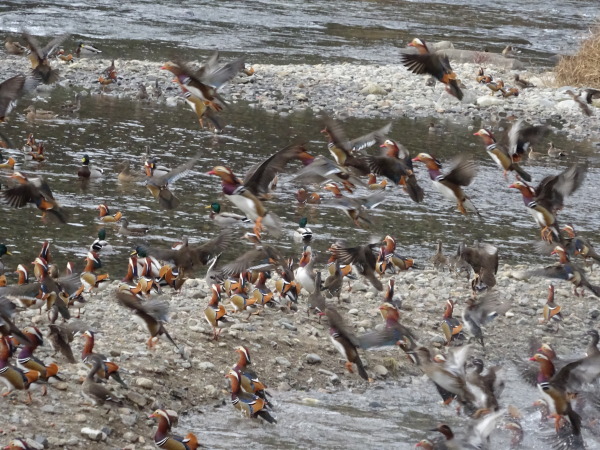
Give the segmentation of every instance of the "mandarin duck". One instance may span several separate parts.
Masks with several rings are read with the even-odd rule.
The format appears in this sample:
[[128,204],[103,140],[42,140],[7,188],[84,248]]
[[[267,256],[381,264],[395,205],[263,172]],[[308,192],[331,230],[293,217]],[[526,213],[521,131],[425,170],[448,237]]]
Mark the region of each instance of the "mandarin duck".
[[387,303],[383,303],[379,308],[385,321],[385,327],[381,330],[377,330],[365,333],[358,337],[361,348],[366,349],[378,348],[397,345],[406,351],[412,351],[416,346],[416,338],[412,331],[399,322],[400,312],[394,305]]
[[337,165],[337,163],[322,156],[313,157],[305,151],[298,156],[304,166],[297,174],[294,180],[304,184],[320,184],[330,182],[340,183],[347,192],[351,193],[355,190],[357,186],[364,186],[364,182],[359,178],[346,169]]
[[190,174],[191,170],[199,159],[199,155],[197,155],[162,176],[155,173],[146,179],[146,186],[155,199],[157,199],[160,207],[164,209],[171,210],[176,209],[180,203],[179,199],[173,194],[169,188],[169,185],[171,185],[178,180]]
[[339,303],[343,284],[344,276],[341,270],[340,263],[336,258],[334,263],[335,271],[327,277],[324,282],[320,290],[324,291],[328,291],[332,297],[337,297]]
[[43,218],[47,212],[51,214],[61,222],[66,223],[67,217],[66,213],[62,207],[58,204],[53,195],[48,184],[42,177],[29,179],[23,174],[19,172],[14,172],[10,178],[16,179],[19,185],[7,189],[3,191],[4,198],[8,205],[15,208],[21,208],[30,203],[34,204],[39,210],[43,211]]
[[321,197],[319,193],[315,192],[308,192],[305,188],[301,188],[296,192],[295,196],[299,204],[303,205],[307,204],[312,205],[321,204]]
[[112,392],[101,384],[96,382],[95,377],[97,372],[102,368],[103,363],[99,357],[92,360],[92,366],[83,382],[81,390],[83,397],[91,401],[92,406],[102,406],[108,403],[111,406],[115,405],[118,406],[123,406],[123,401],[112,393]]
[[23,36],[27,43],[29,50],[28,57],[31,63],[33,76],[41,82],[45,84],[52,84],[58,81],[59,71],[58,69],[52,69],[49,58],[58,48],[62,42],[68,38],[67,34],[61,35],[53,39],[43,47],[35,37],[25,32]]
[[457,438],[450,427],[446,424],[442,424],[430,431],[439,431],[445,438],[444,445],[449,449],[483,449],[488,445],[490,435],[496,428],[498,420],[505,414],[504,409],[496,412],[488,414],[478,420],[471,423],[465,435],[462,439]]
[[198,244],[189,244],[187,237],[183,237],[181,247],[177,249],[164,249],[142,246],[138,247],[146,254],[161,261],[172,263],[178,270],[181,275],[193,274],[201,267],[207,265],[211,258],[227,249],[233,242],[233,232],[228,229],[224,229],[220,234],[208,241]]
[[255,313],[258,306],[257,303],[257,299],[253,297],[249,298],[246,292],[246,283],[244,280],[242,275],[240,275],[240,281],[238,285],[230,297],[229,300],[234,309],[231,311],[232,313],[244,311],[248,311],[248,315],[247,319],[249,319],[251,315]]
[[99,359],[102,363],[95,374],[100,380],[108,380],[110,377],[122,386],[127,389],[128,387],[121,377],[119,370],[119,366],[115,363],[109,360],[105,355],[99,354],[94,352],[95,334],[92,330],[87,330],[80,335],[85,339],[85,343],[81,353],[81,360],[88,368],[92,368],[96,359]]
[[179,79],[175,78],[173,81],[177,82],[182,90],[181,95],[184,99],[186,103],[195,114],[201,129],[205,128],[204,118],[206,119],[211,123],[213,131],[217,134],[222,133],[224,126],[222,121],[215,111],[211,104],[192,94],[184,85],[180,83]]
[[212,284],[211,288],[212,294],[207,307],[205,308],[204,313],[205,318],[212,328],[213,334],[213,340],[218,340],[223,324],[227,322],[227,312],[224,306],[219,304],[221,291],[221,286],[217,284]]
[[222,228],[228,227],[234,225],[252,223],[247,217],[237,214],[228,212],[222,212],[220,203],[214,202],[210,205],[206,207],[211,209],[210,215],[210,219],[213,220],[216,225]]
[[295,279],[299,282],[302,288],[306,290],[309,294],[314,292],[316,288],[315,281],[314,260],[312,252],[309,246],[303,252],[299,262],[299,266],[296,271],[295,275]]
[[16,339],[19,343],[26,344],[30,344],[31,342],[28,336],[23,333],[14,323],[12,320],[16,312],[16,305],[6,298],[1,296],[0,297],[0,338],[4,336],[5,337],[11,336]]
[[414,260],[411,258],[401,256],[395,253],[396,247],[396,242],[394,238],[387,234],[383,241],[386,245],[382,247],[382,254],[384,259],[383,270],[378,270],[379,273],[383,273],[388,268],[390,268],[392,273],[397,272],[395,270],[404,271],[414,266]]
[[478,297],[472,296],[466,300],[466,306],[463,312],[462,317],[467,332],[475,339],[479,341],[485,350],[482,327],[500,315],[504,315],[512,306],[510,301],[501,301],[496,293],[486,293]]
[[366,197],[358,197],[352,198],[343,196],[335,183],[328,183],[324,189],[331,190],[336,194],[336,198],[329,201],[330,205],[343,210],[346,215],[353,221],[355,226],[362,228],[372,226],[373,222],[370,217],[367,211],[375,208],[383,202],[386,198],[386,194],[383,192],[379,192],[369,195]]
[[276,281],[275,285],[276,291],[279,295],[280,299],[284,299],[287,300],[287,305],[289,309],[296,309],[299,295],[300,297],[301,287],[295,279],[292,268],[293,264],[293,259],[289,259],[287,266],[280,266],[280,272],[281,278]]
[[519,90],[515,87],[511,87],[507,89],[505,88],[504,88],[500,90],[502,97],[506,98],[511,97],[518,97],[519,95]]
[[[0,357],[0,378],[4,383],[8,391],[2,393],[2,397],[5,397],[9,395],[15,390],[27,390],[27,404],[31,404],[32,402],[31,392],[29,390],[30,386],[38,380],[40,373],[33,370],[27,371],[23,371],[9,364],[6,358]],[[1,342],[3,338],[0,338]]]
[[254,284],[254,288],[251,292],[252,297],[256,299],[257,303],[258,304],[263,307],[266,305],[272,305],[274,302],[274,294],[266,285],[267,278],[270,278],[270,272],[259,272],[257,281]]
[[560,424],[563,416],[567,416],[571,425],[571,431],[574,439],[578,441],[582,449],[583,441],[581,435],[581,418],[579,414],[573,410],[571,403],[572,396],[568,392],[573,392],[569,387],[569,379],[573,370],[581,364],[581,360],[570,363],[564,366],[560,371],[556,372],[552,361],[546,356],[537,352],[530,360],[539,363],[539,372],[537,378],[537,384],[538,388],[546,400],[550,409],[551,415],[555,420],[555,426],[557,433],[561,427]]
[[231,390],[231,401],[233,405],[237,410],[241,411],[244,416],[251,418],[261,417],[264,420],[270,423],[277,423],[277,420],[265,409],[267,406],[267,402],[263,399],[254,394],[246,393],[241,391],[241,380],[242,376],[239,370],[233,369],[224,377],[229,379]]
[[17,55],[23,55],[27,50],[27,48],[17,41],[13,41],[11,37],[6,37],[4,45],[5,49],[8,54]]
[[506,179],[508,171],[514,171],[524,180],[531,181],[531,176],[514,161],[506,148],[497,144],[494,135],[489,131],[483,128],[473,134],[481,137],[486,147],[487,152],[495,163],[503,170]]
[[82,164],[77,173],[78,177],[87,179],[92,178],[100,178],[104,176],[104,170],[100,168],[95,168],[97,167],[90,168],[90,160],[88,155],[84,155],[81,160]]
[[477,241],[471,246],[467,246],[463,243],[459,244],[456,255],[460,260],[465,262],[472,269],[475,274],[475,278],[472,282],[473,290],[476,292],[494,287],[496,283],[495,275],[497,272],[499,264],[498,249],[494,245],[487,243],[482,243]]
[[[570,262],[566,251],[563,247],[558,245],[551,252],[559,257],[559,263],[555,265],[549,266],[542,269],[533,270],[528,272],[530,275],[561,279],[571,282],[573,285],[573,293],[577,296],[583,296],[583,289],[585,288],[591,291],[595,296],[600,297],[600,286],[592,285],[586,278],[583,270],[576,265]],[[581,293],[577,292],[577,288],[581,288]]]
[[152,349],[160,336],[164,335],[175,347],[179,352],[179,348],[164,326],[164,323],[168,322],[168,311],[169,307],[168,303],[158,300],[153,300],[142,302],[133,294],[127,291],[120,290],[115,293],[120,305],[132,311],[133,320],[145,328],[150,335],[146,345]]
[[192,432],[188,433],[184,439],[176,436],[168,436],[174,421],[176,423],[177,417],[170,413],[170,411],[163,409],[158,409],[148,416],[149,419],[154,418],[158,420],[158,424],[156,432],[154,436],[154,443],[159,448],[167,450],[196,450],[199,446],[197,438]]
[[267,387],[259,380],[257,375],[253,371],[248,369],[247,366],[251,364],[249,349],[243,346],[239,346],[234,350],[239,356],[238,361],[233,368],[233,370],[238,371],[241,376],[240,379],[242,389],[246,392],[257,396],[265,401],[265,407],[272,409],[272,405],[266,396],[271,397],[271,394],[267,391]]
[[434,77],[446,86],[446,91],[458,99],[462,100],[463,94],[459,86],[459,82],[456,75],[451,68],[448,56],[430,52],[424,40],[415,37],[408,45],[417,49],[418,54],[411,54],[405,53],[401,55],[401,61],[413,74],[428,74]]
[[371,381],[366,371],[359,355],[357,349],[361,344],[359,340],[349,328],[340,314],[336,309],[331,306],[326,306],[324,313],[328,320],[329,326],[330,339],[334,346],[346,361],[345,366],[348,372],[353,373],[353,364],[355,364],[360,377],[367,381]]
[[106,223],[114,223],[119,221],[122,217],[122,213],[119,211],[112,215],[108,205],[104,203],[97,206],[96,208],[99,212],[99,221]]
[[491,76],[487,75],[485,75],[485,68],[481,67],[478,70],[477,76],[476,77],[476,81],[481,84],[486,84],[492,81],[493,80]]
[[574,256],[581,255],[586,262],[590,257],[591,258],[600,264],[600,256],[586,239],[575,234],[575,228],[571,225],[565,225],[562,230],[566,232],[567,236],[566,241],[568,244],[567,248],[570,256]]
[[522,78],[519,74],[515,74],[514,77],[514,81],[517,85],[519,88],[523,89],[536,87],[535,85],[528,81]]
[[33,104],[27,107],[24,111],[27,112],[26,117],[29,120],[51,120],[57,118],[59,115],[51,111],[36,108]]
[[74,331],[69,325],[63,325],[49,324],[47,336],[55,355],[59,352],[67,359],[69,363],[75,363],[76,361],[70,344],[74,338]]
[[[18,163],[17,162],[14,157],[8,157],[6,161],[1,163],[0,164],[0,169],[5,169],[14,170]],[[1,154],[0,156],[0,161],[1,159]]]
[[370,284],[377,290],[382,291],[383,286],[380,280],[376,277],[375,273],[377,258],[374,252],[375,248],[379,247],[379,243],[362,245],[354,247],[343,247],[339,244],[333,243],[329,250],[341,264],[353,264],[358,270],[361,275],[365,277]]
[[445,175],[441,171],[442,166],[439,161],[429,154],[425,153],[421,153],[412,161],[419,161],[425,164],[434,187],[446,198],[456,202],[458,210],[463,214],[467,214],[467,210],[479,214],[469,197],[464,192],[462,187],[470,185],[476,174],[476,167],[473,161],[468,159],[464,156],[460,156],[453,164],[451,169]]
[[449,300],[446,301],[446,308],[445,308],[441,324],[442,331],[444,334],[446,342],[446,345],[450,345],[451,342],[455,340],[464,339],[464,335],[462,334],[463,326],[458,319],[453,317],[453,312],[456,301]]
[[406,148],[392,139],[386,139],[379,147],[384,149],[385,153],[379,156],[368,156],[366,159],[370,169],[373,174],[382,175],[393,182],[397,185],[402,186],[404,191],[408,193],[411,199],[417,203],[422,201],[424,197],[424,191],[419,185],[414,173],[412,160]]
[[308,220],[306,217],[302,217],[298,223],[298,228],[294,231],[293,238],[294,242],[301,243],[307,245],[312,241],[313,234],[312,230],[307,226]]
[[494,81],[487,81],[485,84],[487,88],[491,90],[491,91],[490,95],[494,96],[497,92],[501,92],[505,86],[503,80],[498,80]]
[[172,266],[164,265],[160,270],[158,274],[161,285],[163,280],[166,284],[174,289],[175,293],[180,293],[183,285],[188,278],[183,277],[180,272],[174,272]]
[[363,150],[373,145],[378,141],[382,141],[391,128],[391,122],[380,129],[350,141],[347,137],[340,123],[331,119],[327,119],[325,128],[321,132],[327,136],[328,140],[328,149],[332,156],[340,167],[345,167],[354,171],[359,175],[364,176],[370,173],[369,165],[366,160],[362,155]]
[[7,79],[0,83],[0,123],[5,121],[7,117],[14,108],[18,101],[25,91],[26,78],[24,74],[19,74]]
[[12,439],[7,446],[3,447],[2,446],[3,450],[34,450],[38,447],[33,447],[28,444],[24,439]]
[[547,300],[543,308],[543,319],[541,319],[543,323],[548,323],[551,321],[555,321],[557,326],[556,331],[557,333],[559,329],[559,322],[563,320],[561,312],[562,307],[554,302],[555,294],[555,290],[554,285],[550,284],[549,287]]
[[181,61],[167,62],[160,69],[169,71],[174,74],[180,84],[186,88],[192,95],[208,103],[209,107],[216,111],[221,110],[227,105],[217,90],[229,81],[239,72],[244,69],[244,58],[239,58],[224,65],[218,66],[219,53],[215,52],[212,56],[208,58],[200,69],[196,70],[186,63]]
[[[59,368],[57,364],[53,363],[46,365],[40,360],[33,355],[38,346],[43,345],[43,339],[41,331],[35,327],[27,327],[23,329],[23,331],[29,339],[31,343],[23,346],[17,357],[17,363],[19,368],[23,370],[34,371],[39,372],[38,381],[40,382],[47,383],[49,379],[53,377],[59,380],[63,380],[58,375]],[[42,395],[46,395],[46,385],[44,385]]]
[[587,165],[581,165],[575,164],[557,175],[546,177],[534,188],[523,182],[516,182],[509,186],[519,190],[523,196],[523,201],[528,208],[538,224],[543,230],[542,236],[548,241],[553,234],[556,240],[561,241],[560,231],[556,223],[555,215],[564,205],[564,198],[573,194],[582,184],[585,179],[587,172]]

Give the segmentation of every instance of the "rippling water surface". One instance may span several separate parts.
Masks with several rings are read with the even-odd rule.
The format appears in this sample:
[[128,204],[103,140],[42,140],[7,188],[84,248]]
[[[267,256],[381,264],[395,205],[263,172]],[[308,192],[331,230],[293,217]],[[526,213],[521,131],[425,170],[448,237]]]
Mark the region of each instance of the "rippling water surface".
[[384,63],[397,61],[399,50],[416,35],[432,41],[449,39],[460,47],[476,50],[500,51],[509,43],[523,50],[523,57],[537,64],[551,65],[547,58],[557,53],[571,53],[598,15],[598,3],[594,0],[471,1],[467,0],[407,0],[337,1],[319,0],[307,2],[286,0],[272,1],[145,0],[116,2],[112,0],[53,1],[9,0],[0,4],[0,31],[18,32],[25,27],[35,34],[52,35],[67,31],[84,40],[90,40],[104,48],[108,56],[118,56],[161,59],[176,49],[186,49],[192,52],[218,48],[224,51],[248,53],[261,62],[289,63],[351,60]]

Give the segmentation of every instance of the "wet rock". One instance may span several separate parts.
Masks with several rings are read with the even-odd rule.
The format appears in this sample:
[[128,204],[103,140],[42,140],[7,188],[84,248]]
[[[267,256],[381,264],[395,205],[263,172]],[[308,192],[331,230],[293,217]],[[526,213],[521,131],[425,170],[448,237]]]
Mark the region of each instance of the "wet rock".
[[289,367],[292,365],[290,361],[284,357],[276,357],[275,360],[276,364],[277,364],[284,367]]
[[82,435],[93,441],[99,442],[100,441],[104,441],[107,439],[107,435],[101,430],[85,427],[80,430],[80,431]]
[[306,355],[306,362],[309,364],[317,364],[321,363],[321,359],[319,355],[313,353]]

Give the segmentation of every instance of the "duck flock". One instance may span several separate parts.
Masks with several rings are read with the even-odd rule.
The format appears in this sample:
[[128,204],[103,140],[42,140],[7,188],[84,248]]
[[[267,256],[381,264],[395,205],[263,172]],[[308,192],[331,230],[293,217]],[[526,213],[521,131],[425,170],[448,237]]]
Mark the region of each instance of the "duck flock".
[[[448,267],[467,273],[472,296],[464,300],[462,318],[452,317],[456,303],[448,300],[442,324],[447,350],[436,355],[419,337],[419,332],[402,325],[402,304],[394,295],[394,274],[414,268],[414,261],[396,252],[396,237],[390,236],[370,242],[348,243],[341,239],[329,243],[327,265],[319,267],[310,245],[314,235],[303,217],[292,236],[304,247],[300,255],[286,255],[280,246],[288,226],[269,207],[276,200],[278,175],[293,170],[299,204],[329,203],[347,214],[350,226],[378,230],[368,211],[385,201],[387,195],[400,195],[418,203],[426,201],[417,173],[427,174],[434,188],[455,206],[458,214],[479,216],[477,205],[469,198],[468,187],[477,173],[476,163],[464,154],[444,168],[435,155],[423,152],[413,156],[399,143],[389,137],[391,123],[362,137],[349,138],[340,122],[323,117],[323,131],[331,158],[312,153],[305,144],[290,144],[249,169],[246,174],[236,174],[225,164],[202,169],[220,180],[223,196],[237,211],[227,213],[218,201],[211,205],[211,219],[220,230],[210,239],[195,245],[185,239],[171,247],[151,246],[141,241],[148,229],[130,226],[124,211],[112,212],[107,204],[99,204],[99,221],[107,227],[116,224],[120,235],[140,237],[129,259],[127,272],[116,285],[102,269],[101,257],[108,245],[104,228],[90,247],[83,270],[68,264],[64,273],[53,264],[49,241],[44,242],[29,271],[27,261],[20,261],[16,269],[0,262],[0,312],[0,377],[6,386],[3,398],[15,391],[25,391],[27,403],[44,401],[42,397],[32,398],[31,387],[41,386],[43,396],[51,378],[60,378],[63,367],[37,359],[35,353],[46,337],[65,361],[76,362],[71,346],[75,334],[85,340],[81,360],[90,370],[81,385],[81,394],[99,408],[124,404],[110,389],[112,382],[128,387],[118,365],[94,351],[94,331],[72,320],[99,289],[112,289],[112,297],[148,332],[147,348],[170,344],[180,351],[176,334],[168,331],[169,304],[160,294],[168,290],[179,292],[189,278],[203,275],[211,290],[203,311],[214,340],[225,339],[237,352],[238,361],[227,373],[232,405],[246,417],[277,424],[277,412],[266,386],[251,369],[250,349],[220,333],[234,314],[251,321],[254,314],[276,315],[304,312],[328,323],[331,341],[346,362],[345,367],[369,384],[372,380],[360,353],[379,348],[397,348],[431,380],[431,396],[439,395],[445,404],[453,404],[464,418],[465,430],[458,438],[447,424],[434,424],[436,433],[416,443],[423,449],[485,449],[501,418],[508,415],[515,449],[524,437],[517,412],[503,404],[501,394],[504,384],[501,366],[486,367],[484,360],[471,356],[474,347],[485,349],[484,324],[509,310],[512,302],[500,299],[494,289],[499,262],[498,249],[485,241],[461,246],[449,261],[439,249],[432,261],[434,268]],[[481,144],[515,190],[540,230],[539,253],[557,255],[557,264],[527,274],[571,282],[574,296],[592,295],[600,298],[600,288],[588,282],[586,269],[574,260],[600,261],[590,242],[575,233],[575,224],[560,224],[564,200],[586,182],[587,166],[580,162],[534,183],[536,173],[527,173],[519,164],[551,131],[547,126],[531,126],[518,118],[504,136],[497,138],[486,127],[477,131]],[[600,370],[599,333],[589,330],[591,342],[583,359],[559,359],[547,344],[530,356],[532,361],[514,361],[524,378],[538,387],[554,424],[553,448],[585,448],[582,432],[600,413],[591,411],[600,404],[596,391]],[[253,75],[242,58],[222,63],[217,52],[199,66],[176,57],[160,68],[172,73],[184,99],[197,116],[200,125],[225,133],[219,114],[228,104],[218,90],[239,73]],[[31,74],[18,73],[0,83],[0,122],[4,119],[41,84],[54,84],[61,78],[55,60],[68,61],[101,51],[90,44],[79,43],[75,55],[66,53],[61,46],[69,36],[59,36],[44,46],[31,34],[23,33],[24,45],[7,38],[6,52],[30,58]],[[70,212],[57,201],[48,182],[34,171],[24,174],[18,160],[44,161],[43,145],[30,136],[22,151],[1,162],[3,208],[21,208],[33,204],[46,220],[67,224]],[[120,181],[142,181],[162,209],[174,210],[183,202],[169,188],[199,165],[200,153],[172,171],[158,164],[158,158],[148,153],[140,170],[125,164],[117,175]],[[340,304],[341,291],[359,277],[381,293],[382,327],[356,335]],[[414,39],[409,45],[418,51],[401,55],[405,68],[418,75],[428,75],[444,85],[448,94],[462,100],[461,83],[444,54],[431,53],[423,39]],[[150,415],[158,425],[153,441],[161,449],[196,449],[202,437],[189,433],[184,439],[171,433],[178,415],[166,404]],[[87,154],[77,175],[85,179],[108,175],[91,165]],[[562,319],[551,290],[544,312],[546,322]],[[19,314],[31,308],[45,314],[44,325],[34,326]],[[118,77],[114,61],[97,80],[103,86],[112,84]],[[52,119],[52,113],[28,108],[28,119]],[[6,449],[32,448],[25,440],[15,437]],[[240,240],[250,240],[252,249],[239,251]],[[65,108],[77,112],[81,106],[78,98]],[[11,256],[10,248],[0,243],[0,256]],[[10,139],[2,134],[5,148],[13,150]],[[23,209],[22,214],[34,217],[35,209]],[[367,150],[377,144],[382,152]]]

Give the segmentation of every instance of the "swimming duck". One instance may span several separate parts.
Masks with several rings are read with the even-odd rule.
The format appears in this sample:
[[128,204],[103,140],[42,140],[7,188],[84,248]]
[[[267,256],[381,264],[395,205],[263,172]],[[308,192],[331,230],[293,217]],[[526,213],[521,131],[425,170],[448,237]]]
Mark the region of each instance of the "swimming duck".
[[197,438],[192,432],[188,433],[184,439],[177,436],[169,436],[168,434],[171,430],[173,423],[177,419],[165,409],[158,409],[148,417],[150,419],[154,418],[158,420],[158,424],[156,432],[154,436],[154,443],[159,448],[167,450],[196,450],[199,446]]
[[305,188],[301,188],[296,192],[295,196],[299,204],[303,205],[307,204],[311,204],[313,205],[321,203],[321,198],[320,194],[316,192],[310,193]]
[[18,167],[18,164],[14,157],[8,157],[8,159],[0,164],[0,169],[4,169],[15,170],[15,167]]
[[75,53],[77,57],[82,57],[82,55],[86,55],[97,54],[102,53],[102,51],[98,49],[98,48],[91,44],[80,42],[79,42],[76,49]]
[[7,37],[4,44],[6,52],[13,55],[23,55],[27,50],[27,48],[17,41],[13,41],[10,37]]
[[114,223],[119,221],[122,217],[122,212],[118,211],[112,216],[108,206],[104,203],[97,206],[96,208],[99,212],[99,217],[98,215],[100,221],[106,223]]
[[24,110],[28,113],[26,116],[28,120],[51,120],[57,118],[59,114],[56,114],[51,111],[36,109],[35,105],[30,105]]
[[424,40],[415,37],[407,46],[415,47],[418,51],[418,54],[409,54],[405,53],[401,55],[401,61],[412,73],[419,74],[428,74],[436,78],[437,80],[446,85],[446,91],[458,99],[462,101],[463,95],[456,76],[451,67],[447,56],[430,52]]
[[0,85],[0,123],[4,122],[9,113],[13,110],[17,103],[17,100],[23,95],[26,78],[24,74],[19,74],[3,81]]
[[126,216],[122,216],[119,220],[120,226],[116,233],[120,235],[127,236],[143,236],[147,234],[150,228],[144,227],[135,227],[129,228],[129,221]]
[[445,198],[456,201],[458,210],[463,214],[467,214],[467,210],[478,214],[477,210],[469,198],[461,188],[470,185],[476,173],[476,167],[473,161],[462,155],[457,158],[449,172],[443,175],[441,171],[442,166],[440,162],[432,156],[426,153],[421,153],[412,160],[422,162],[426,165],[431,180],[434,186]]
[[238,224],[246,224],[251,222],[247,217],[234,213],[222,212],[220,203],[214,202],[205,208],[211,208],[210,217],[219,227],[226,227]]
[[72,113],[78,112],[81,108],[81,93],[78,92],[75,96],[75,100],[76,101],[63,104],[61,107],[62,110],[67,112]]
[[23,36],[27,43],[30,50],[28,57],[31,63],[33,76],[45,84],[52,84],[58,81],[59,71],[58,69],[52,69],[49,59],[52,55],[59,47],[62,42],[68,38],[68,34],[61,35],[53,39],[43,47],[35,37],[25,32]]
[[97,167],[90,168],[89,163],[90,165],[90,160],[88,155],[84,155],[81,160],[82,164],[78,171],[77,175],[81,178],[100,178],[104,176],[104,170],[100,168],[95,168]]
[[564,205],[563,203],[564,197],[571,195],[580,187],[585,179],[587,172],[587,166],[575,164],[557,175],[546,177],[534,188],[523,182],[518,181],[510,185],[509,188],[515,188],[521,192],[524,203],[536,221],[537,225],[542,227],[542,238],[545,240],[555,240],[560,242],[561,239],[560,232],[557,227],[555,215]]
[[518,54],[522,52],[515,47],[510,45],[508,45],[503,49],[502,54],[503,56],[507,58],[516,56]]
[[60,221],[66,224],[66,213],[55,200],[48,184],[42,177],[29,179],[20,172],[14,172],[10,178],[16,179],[19,184],[15,187],[12,187],[3,191],[4,198],[9,206],[16,208],[21,208],[25,206],[29,203],[33,203],[37,208],[45,213],[50,213]]
[[66,54],[65,50],[61,48],[56,54],[56,58],[60,59],[62,61],[70,63],[74,62],[74,58],[72,54],[71,53],[67,54]]
[[302,217],[298,224],[298,228],[294,232],[293,238],[294,242],[308,244],[312,241],[313,234],[312,230],[307,226],[308,220],[306,217]]
[[253,394],[247,393],[241,391],[241,373],[237,370],[231,369],[225,377],[229,379],[231,390],[231,401],[233,405],[237,410],[241,411],[244,416],[251,418],[261,417],[264,420],[270,423],[277,423],[276,419],[265,409],[267,405],[265,400]]
[[206,60],[202,68],[195,70],[187,64],[181,61],[172,62],[170,61],[162,65],[161,70],[167,70],[171,72],[177,77],[179,82],[194,96],[208,103],[211,108],[216,111],[222,110],[226,105],[222,97],[218,94],[217,90],[233,78],[239,72],[244,68],[244,58],[240,58],[219,67],[218,64],[218,52],[215,52],[210,58]]

